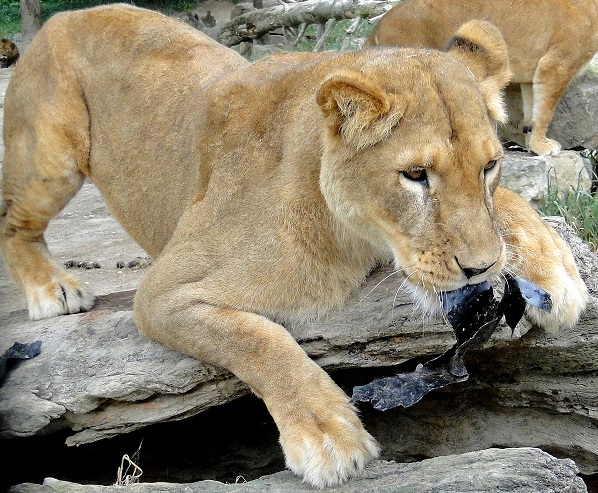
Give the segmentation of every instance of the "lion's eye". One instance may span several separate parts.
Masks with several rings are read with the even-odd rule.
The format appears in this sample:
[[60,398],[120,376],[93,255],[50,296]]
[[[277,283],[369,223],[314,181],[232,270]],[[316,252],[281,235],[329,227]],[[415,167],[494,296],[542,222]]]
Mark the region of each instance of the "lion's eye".
[[401,172],[407,179],[418,182],[427,182],[427,174],[425,168],[413,168],[411,169],[405,170]]
[[498,160],[491,160],[485,165],[484,169],[484,173],[488,173],[489,172],[497,166]]

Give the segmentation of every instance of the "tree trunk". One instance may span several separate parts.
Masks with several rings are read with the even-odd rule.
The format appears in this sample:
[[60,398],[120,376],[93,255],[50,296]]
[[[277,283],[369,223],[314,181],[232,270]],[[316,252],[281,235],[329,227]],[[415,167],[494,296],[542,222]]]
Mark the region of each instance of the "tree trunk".
[[20,0],[20,4],[22,28],[22,51],[24,51],[31,42],[33,38],[40,29],[42,24],[40,5],[40,0]]

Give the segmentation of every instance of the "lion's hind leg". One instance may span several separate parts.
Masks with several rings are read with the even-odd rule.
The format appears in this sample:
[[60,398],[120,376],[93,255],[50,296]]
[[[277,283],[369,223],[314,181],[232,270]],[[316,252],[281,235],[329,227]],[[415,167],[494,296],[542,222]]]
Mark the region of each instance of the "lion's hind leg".
[[10,274],[19,284],[26,297],[29,314],[32,320],[88,310],[93,305],[93,297],[79,280],[74,277],[52,259],[44,238],[44,233],[50,220],[59,213],[80,188],[84,180],[80,164],[88,154],[87,126],[83,132],[78,132],[76,122],[57,122],[55,118],[57,111],[30,111],[30,107],[18,104],[19,94],[14,94],[8,102],[5,123],[5,159],[3,171],[3,201],[0,211],[0,247]]
[[548,128],[554,116],[556,107],[560,99],[565,92],[571,79],[582,69],[589,59],[580,58],[571,53],[565,52],[554,46],[549,52],[540,59],[533,78],[533,110],[531,131],[526,136],[526,144],[529,150],[539,155],[557,155],[562,148],[558,142],[546,136]]

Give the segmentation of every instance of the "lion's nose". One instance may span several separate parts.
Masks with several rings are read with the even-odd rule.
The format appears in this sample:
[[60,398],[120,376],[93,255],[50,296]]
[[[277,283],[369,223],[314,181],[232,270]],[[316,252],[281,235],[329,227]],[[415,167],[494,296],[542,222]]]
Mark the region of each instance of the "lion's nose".
[[493,266],[497,262],[495,261],[490,264],[479,267],[465,267],[460,263],[458,257],[454,257],[457,263],[463,272],[465,276],[469,279],[477,275],[481,274],[485,272]]

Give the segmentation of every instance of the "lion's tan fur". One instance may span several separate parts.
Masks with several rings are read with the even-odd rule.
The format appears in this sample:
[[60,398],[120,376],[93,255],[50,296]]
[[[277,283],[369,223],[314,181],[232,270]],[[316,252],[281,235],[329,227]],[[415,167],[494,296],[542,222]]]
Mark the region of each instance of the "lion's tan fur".
[[[6,94],[4,138],[6,146],[0,243],[9,269],[24,290],[32,318],[89,310],[93,300],[83,285],[52,261],[42,238],[48,221],[70,200],[86,177],[92,180],[127,231],[156,259],[137,291],[134,316],[143,333],[173,348],[232,371],[263,398],[279,428],[288,467],[315,486],[335,485],[355,475],[379,452],[375,441],[363,428],[346,396],[306,354],[279,323],[321,315],[342,303],[377,263],[393,260],[431,300],[436,290],[450,290],[497,275],[506,267],[550,290],[557,307],[554,316],[530,315],[545,327],[573,325],[584,305],[586,294],[569,250],[519,197],[497,187],[502,150],[495,133],[496,121],[502,118],[501,91],[509,76],[503,40],[491,24],[473,23],[460,34],[473,33],[468,46],[454,46],[449,54],[408,49],[380,49],[342,54],[281,54],[252,64],[192,29],[160,15],[132,7],[112,6],[58,15],[49,20],[20,61]],[[476,43],[487,48],[486,57],[475,52]]]
[[528,148],[538,154],[556,154],[560,149],[558,143],[546,138],[546,131],[553,117],[556,105],[570,81],[589,61],[598,50],[598,0],[533,0],[517,1],[495,0],[404,0],[390,10],[378,23],[366,41],[365,46],[408,46],[432,48],[443,50],[451,37],[460,26],[470,20],[475,19],[490,21],[498,27],[506,41],[514,83],[521,84],[524,106],[524,131],[532,130],[527,134]]

